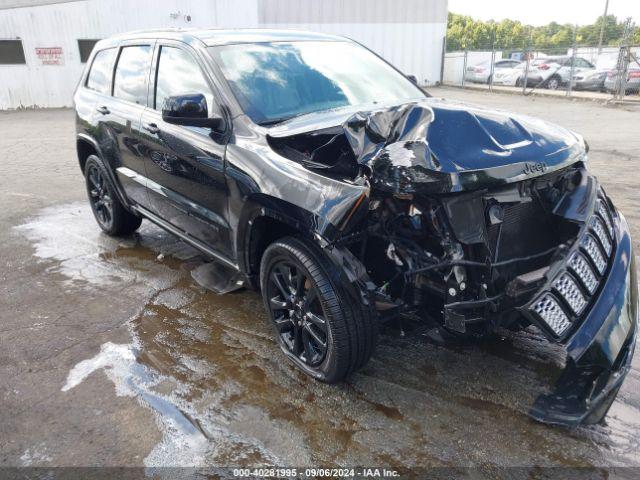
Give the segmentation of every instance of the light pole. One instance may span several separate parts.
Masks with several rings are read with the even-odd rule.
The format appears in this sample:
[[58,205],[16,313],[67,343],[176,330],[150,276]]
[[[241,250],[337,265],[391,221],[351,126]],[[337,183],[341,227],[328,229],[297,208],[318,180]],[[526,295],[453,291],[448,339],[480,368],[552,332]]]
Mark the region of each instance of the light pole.
[[601,54],[603,41],[604,32],[608,10],[609,0],[606,0],[604,13],[603,20],[601,26],[598,48],[598,55],[600,55]]

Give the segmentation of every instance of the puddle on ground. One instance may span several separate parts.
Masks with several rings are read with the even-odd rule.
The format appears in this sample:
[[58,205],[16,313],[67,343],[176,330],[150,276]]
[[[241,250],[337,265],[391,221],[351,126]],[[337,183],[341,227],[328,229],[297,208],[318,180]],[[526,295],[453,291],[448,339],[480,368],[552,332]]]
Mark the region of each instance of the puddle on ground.
[[194,250],[147,222],[132,238],[113,239],[101,234],[87,205],[81,203],[51,207],[17,229],[32,242],[36,256],[50,271],[63,274],[66,288],[112,290],[116,295],[126,285],[140,293],[141,312],[129,322],[131,344],[104,343],[95,356],[79,362],[69,373],[61,394],[81,387],[89,375],[104,374],[114,384],[117,395],[130,396],[154,412],[164,439],[144,458],[146,467],[171,466],[323,465],[462,466],[493,464],[501,466],[522,465],[606,466],[640,464],[640,376],[637,361],[605,425],[569,430],[544,426],[529,419],[525,414],[538,393],[548,388],[562,366],[562,356],[532,329],[517,334],[505,333],[477,346],[444,347],[431,341],[424,326],[409,321],[385,328],[373,360],[348,382],[333,386],[321,384],[299,373],[285,361],[273,339],[259,294],[245,290],[221,296],[197,286],[188,273],[203,262]]

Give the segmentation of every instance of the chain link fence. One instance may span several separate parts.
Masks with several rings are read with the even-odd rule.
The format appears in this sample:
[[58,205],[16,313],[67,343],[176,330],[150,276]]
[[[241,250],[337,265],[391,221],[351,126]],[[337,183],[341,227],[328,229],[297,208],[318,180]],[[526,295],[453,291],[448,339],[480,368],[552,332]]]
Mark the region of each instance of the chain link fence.
[[[490,32],[486,41],[467,41],[452,37],[450,24],[443,56],[441,83],[460,87],[501,91],[511,91],[527,95],[537,91],[551,95],[622,101],[640,101],[640,42],[634,43],[639,36],[635,25],[628,18],[622,31],[620,25],[612,25],[608,29],[602,28],[598,38],[585,41],[577,26],[573,27],[573,37],[558,41],[557,35],[543,35],[524,32],[518,38],[502,39],[498,31]],[[474,48],[460,48],[470,44]]]

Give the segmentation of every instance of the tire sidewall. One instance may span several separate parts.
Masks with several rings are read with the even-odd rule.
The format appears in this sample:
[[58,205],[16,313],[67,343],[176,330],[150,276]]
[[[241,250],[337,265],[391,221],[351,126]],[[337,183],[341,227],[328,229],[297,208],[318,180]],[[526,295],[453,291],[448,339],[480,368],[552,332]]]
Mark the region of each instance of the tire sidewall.
[[[84,170],[85,184],[90,205],[95,219],[101,229],[107,233],[111,233],[114,231],[116,222],[115,217],[116,214],[115,209],[115,202],[118,201],[113,188],[108,178],[106,170],[99,157],[91,154],[87,159]],[[111,221],[108,225],[101,222],[98,216],[93,202],[91,198],[89,179],[89,174],[90,170],[95,168],[99,170],[114,205],[112,209]]]
[[[327,299],[317,285],[315,276],[311,274],[301,259],[296,253],[301,253],[317,265],[323,278],[330,284],[332,295],[338,297],[336,288],[329,276],[307,248],[303,249],[300,244],[292,251],[289,245],[277,241],[266,249],[261,263],[260,278],[261,291],[271,326],[279,346],[288,359],[303,372],[312,377],[325,382],[332,382],[339,373],[339,368],[336,350],[336,340],[335,335],[337,319],[331,313],[327,305]],[[304,272],[307,277],[313,282],[318,294],[322,310],[328,324],[327,345],[327,352],[322,362],[316,366],[308,366],[289,351],[276,328],[272,312],[270,308],[267,290],[267,283],[272,270],[279,261],[287,261],[293,263]]]

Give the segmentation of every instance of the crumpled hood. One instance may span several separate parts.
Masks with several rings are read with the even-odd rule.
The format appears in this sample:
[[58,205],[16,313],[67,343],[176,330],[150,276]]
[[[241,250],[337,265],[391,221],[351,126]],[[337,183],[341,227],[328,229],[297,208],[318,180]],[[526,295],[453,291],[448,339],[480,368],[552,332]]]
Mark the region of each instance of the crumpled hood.
[[[368,168],[372,188],[395,193],[445,193],[476,189],[520,181],[559,169],[583,159],[586,146],[581,137],[563,128],[538,119],[507,113],[466,104],[429,98],[422,101],[371,111],[349,113],[342,117],[332,113],[333,123],[340,119],[343,131],[359,164]],[[307,118],[300,124],[290,123],[280,135],[296,130],[312,131],[313,118]],[[330,119],[324,118],[321,123],[326,124]]]
[[578,136],[563,128],[534,118],[512,115],[492,110],[439,100],[431,100],[424,102],[409,104],[371,113],[357,113],[344,122],[343,127],[359,163],[370,167],[372,187],[401,194],[448,192],[471,190],[502,183],[508,183],[540,175],[565,166],[582,158],[585,143]]
[[452,173],[464,170],[474,170],[492,168],[516,163],[543,162],[549,167],[565,163],[569,158],[583,150],[584,146],[581,138],[564,128],[535,118],[517,115],[470,105],[439,100],[424,102],[429,105],[434,113],[434,117],[428,129],[427,140],[432,151],[441,163],[441,171]]

